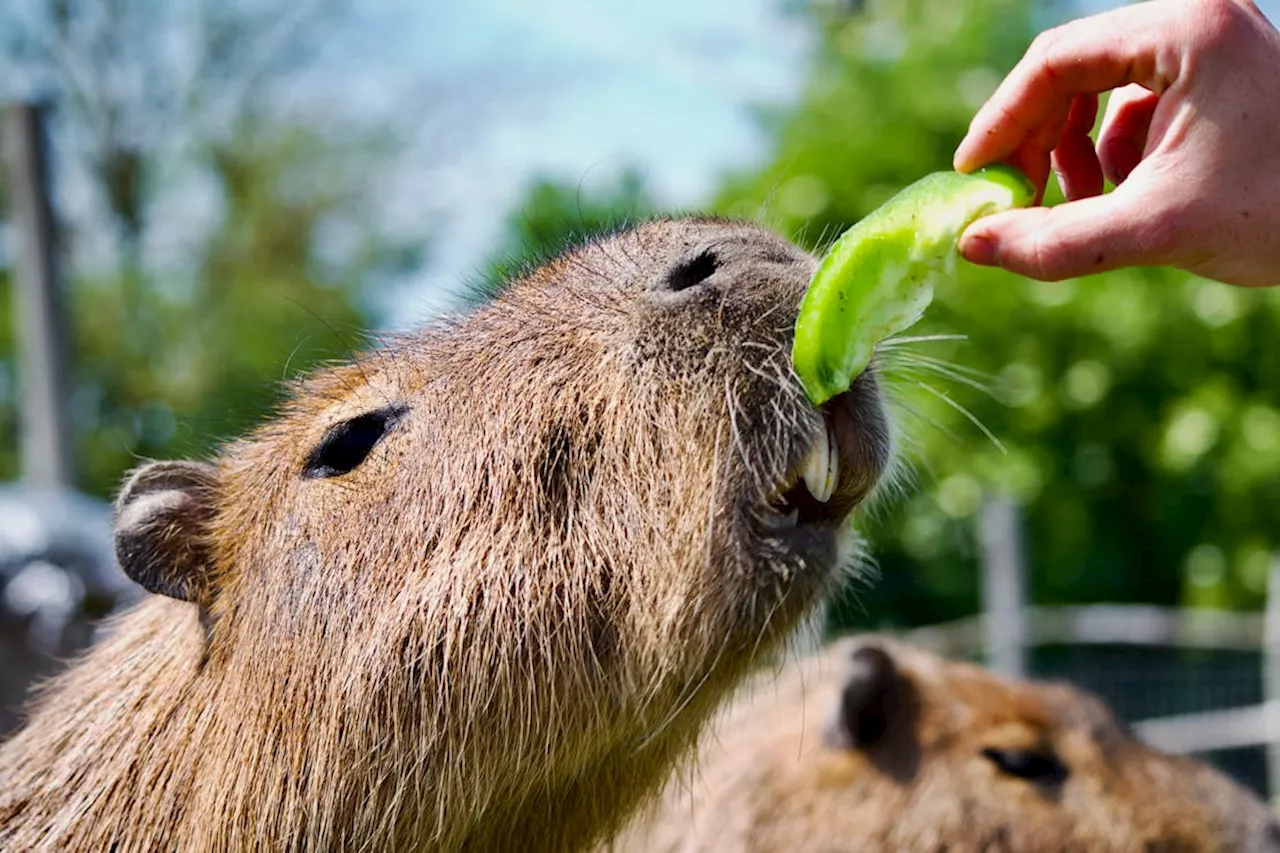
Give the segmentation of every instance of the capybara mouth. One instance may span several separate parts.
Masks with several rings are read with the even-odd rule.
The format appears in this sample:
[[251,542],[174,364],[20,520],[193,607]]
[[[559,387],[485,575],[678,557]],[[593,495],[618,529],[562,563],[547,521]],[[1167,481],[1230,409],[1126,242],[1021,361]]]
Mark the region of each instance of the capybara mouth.
[[822,420],[817,435],[799,443],[796,454],[798,460],[780,481],[763,518],[763,525],[768,531],[779,533],[799,528],[839,528],[873,490],[889,463],[891,448],[885,417],[881,411],[875,371],[868,370],[854,382],[850,389],[830,399],[817,410]]

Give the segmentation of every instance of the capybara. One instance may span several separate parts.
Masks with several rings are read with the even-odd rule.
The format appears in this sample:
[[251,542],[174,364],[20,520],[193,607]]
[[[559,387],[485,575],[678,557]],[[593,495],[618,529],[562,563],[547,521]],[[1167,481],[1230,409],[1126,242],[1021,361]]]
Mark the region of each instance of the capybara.
[[1066,684],[1010,681],[974,665],[948,661],[885,637],[846,638],[746,692],[704,737],[695,766],[674,776],[658,805],[640,815],[611,849],[693,853],[830,853],[834,851],[976,853],[980,851],[1138,853],[1280,850],[1280,831],[1267,808],[1254,795],[1207,765],[1154,751],[1136,740],[1098,698]]
[[709,219],[668,219],[596,239],[532,270],[479,309],[400,337],[298,384],[275,417],[212,462],[153,462],[133,472],[115,501],[116,546],[122,568],[155,595],[121,618],[109,637],[43,690],[25,727],[0,749],[0,848],[7,850],[571,850],[598,843],[662,783],[716,706],[764,649],[773,648],[857,559],[846,518],[873,487],[892,455],[892,434],[873,369],[821,410],[808,404],[791,370],[790,349],[798,306],[817,261],[754,225]]

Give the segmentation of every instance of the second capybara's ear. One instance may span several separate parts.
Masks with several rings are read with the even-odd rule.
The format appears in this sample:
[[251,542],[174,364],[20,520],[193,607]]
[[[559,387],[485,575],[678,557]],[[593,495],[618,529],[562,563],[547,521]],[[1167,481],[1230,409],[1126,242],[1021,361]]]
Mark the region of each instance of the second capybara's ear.
[[204,462],[152,462],[133,471],[120,491],[114,506],[114,535],[117,560],[127,575],[150,592],[182,600],[201,603],[207,600],[212,569],[208,527],[214,512],[217,489],[216,468]]
[[837,707],[824,733],[824,741],[831,747],[845,749],[862,749],[873,746],[884,738],[896,709],[900,704],[900,695],[904,688],[903,681],[894,660],[886,649],[873,645],[863,645],[853,652],[850,670],[840,694]]

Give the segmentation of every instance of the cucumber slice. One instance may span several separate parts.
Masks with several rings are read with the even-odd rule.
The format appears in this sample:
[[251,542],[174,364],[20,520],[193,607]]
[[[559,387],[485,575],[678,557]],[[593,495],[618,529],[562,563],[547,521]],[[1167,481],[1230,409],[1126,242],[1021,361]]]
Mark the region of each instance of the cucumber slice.
[[931,174],[909,186],[844,232],[825,256],[806,291],[795,326],[793,365],[811,402],[817,405],[846,390],[872,359],[877,344],[915,323],[930,303],[936,281],[954,273],[958,239],[968,225],[982,216],[1031,204],[1036,189],[1021,172],[1009,166],[993,166],[968,174],[947,171]]

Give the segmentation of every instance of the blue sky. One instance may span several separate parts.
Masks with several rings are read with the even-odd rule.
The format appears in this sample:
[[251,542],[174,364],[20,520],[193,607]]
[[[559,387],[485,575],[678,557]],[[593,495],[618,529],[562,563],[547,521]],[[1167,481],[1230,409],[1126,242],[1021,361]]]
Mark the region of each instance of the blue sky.
[[726,168],[748,165],[764,157],[764,141],[751,114],[752,105],[784,102],[796,95],[802,82],[810,35],[798,22],[778,14],[774,0],[649,0],[643,4],[556,0],[533,4],[517,0],[473,0],[414,13],[406,1],[408,27],[400,31],[401,50],[429,76],[462,75],[478,81],[479,114],[470,115],[437,145],[424,146],[421,170],[410,170],[441,207],[435,213],[436,247],[431,270],[386,320],[392,325],[411,325],[439,308],[442,298],[479,269],[499,234],[503,218],[535,176],[545,174],[576,183],[603,182],[624,168],[636,166],[665,205],[695,207],[712,192],[717,178]]

